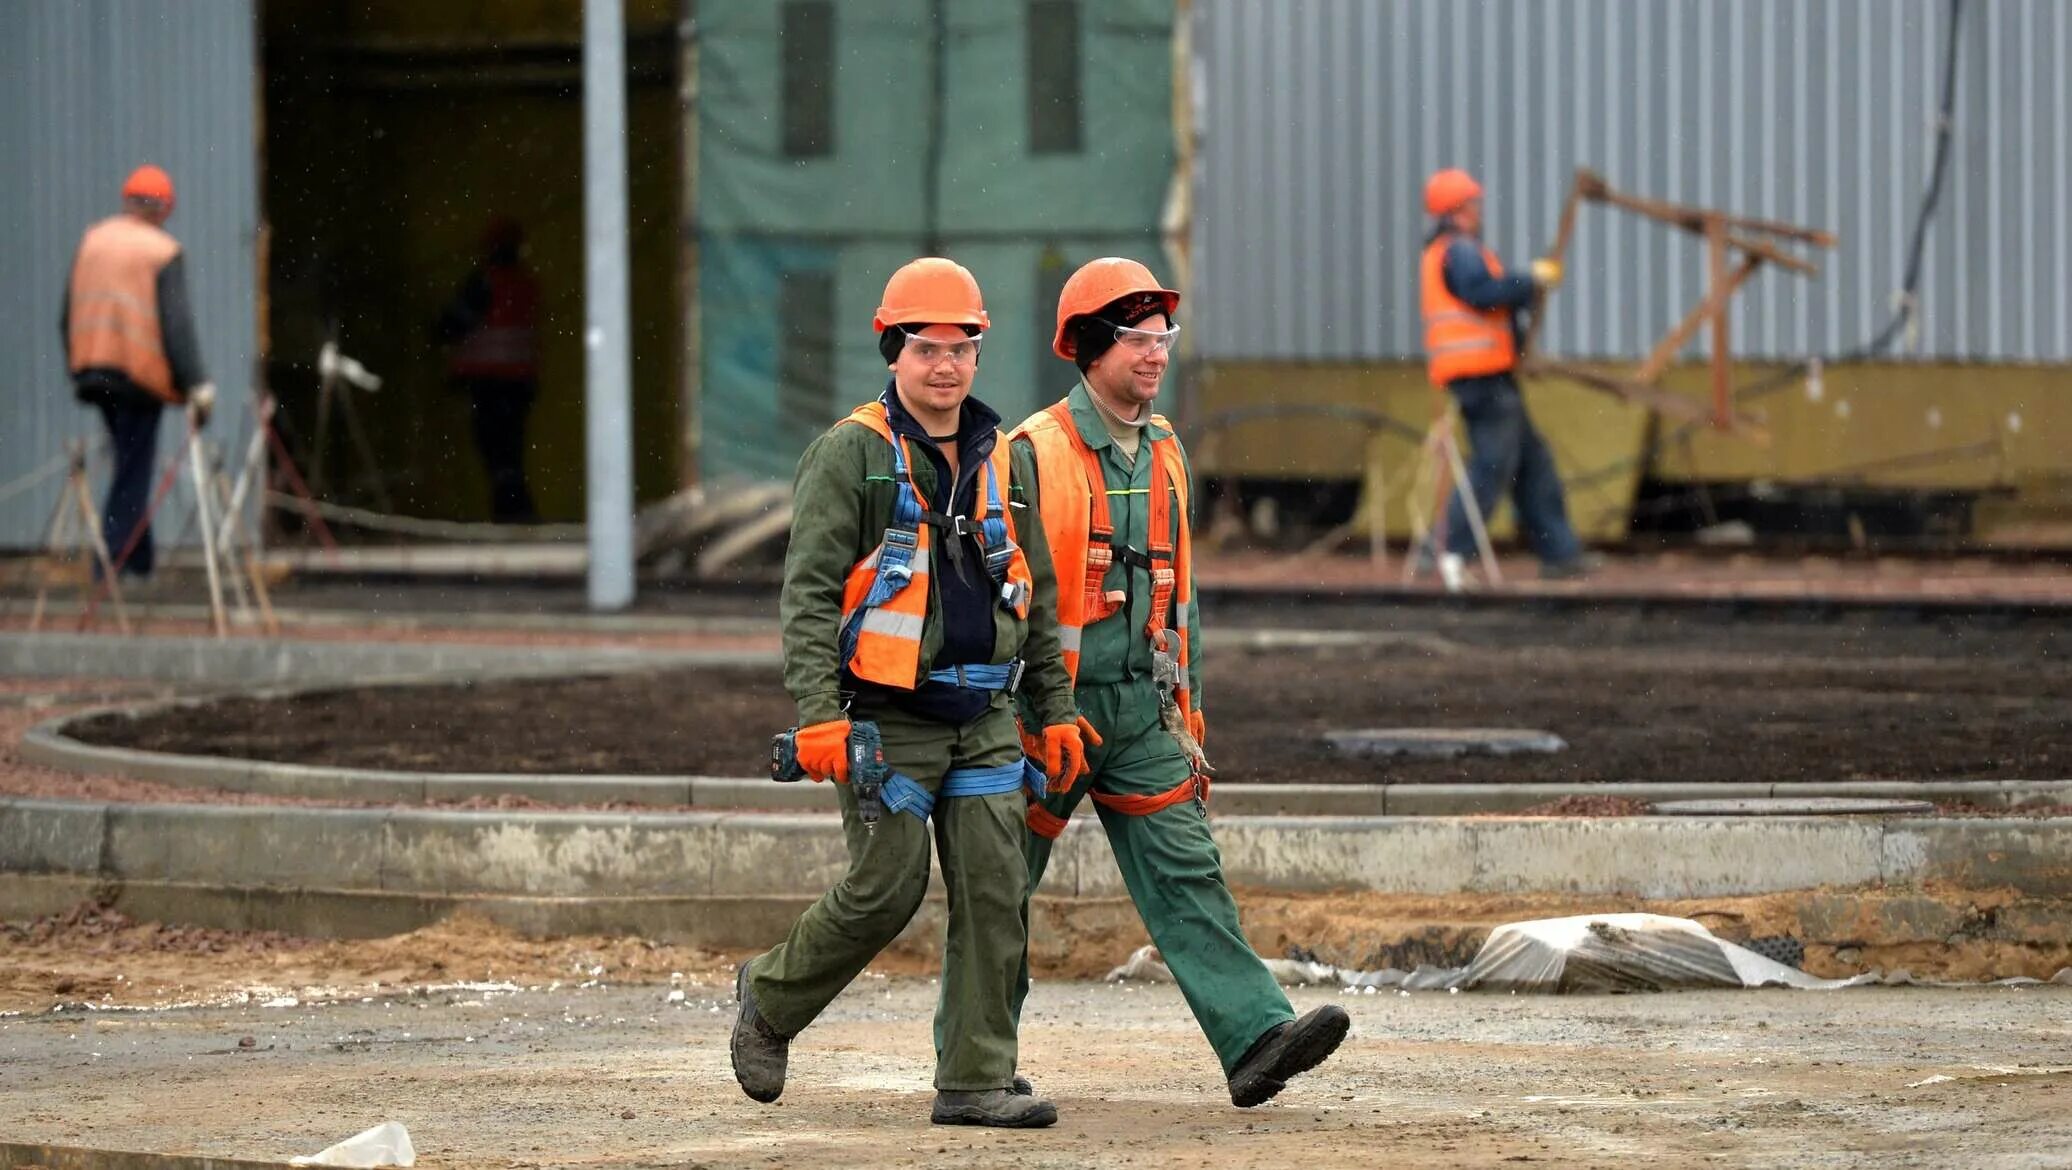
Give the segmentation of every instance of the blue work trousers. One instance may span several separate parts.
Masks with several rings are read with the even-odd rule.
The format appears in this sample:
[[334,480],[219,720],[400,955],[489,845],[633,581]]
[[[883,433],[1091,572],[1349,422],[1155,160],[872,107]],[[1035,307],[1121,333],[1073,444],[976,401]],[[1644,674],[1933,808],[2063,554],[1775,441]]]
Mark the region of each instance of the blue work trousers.
[[[1485,523],[1503,497],[1510,496],[1517,513],[1518,526],[1528,545],[1545,565],[1566,564],[1581,555],[1581,547],[1567,516],[1563,488],[1551,452],[1530,420],[1517,383],[1507,374],[1456,380],[1448,385],[1466,425],[1469,450],[1465,458],[1470,486]],[[1463,494],[1456,489],[1447,512],[1445,537],[1448,551],[1473,559],[1477,552]]]

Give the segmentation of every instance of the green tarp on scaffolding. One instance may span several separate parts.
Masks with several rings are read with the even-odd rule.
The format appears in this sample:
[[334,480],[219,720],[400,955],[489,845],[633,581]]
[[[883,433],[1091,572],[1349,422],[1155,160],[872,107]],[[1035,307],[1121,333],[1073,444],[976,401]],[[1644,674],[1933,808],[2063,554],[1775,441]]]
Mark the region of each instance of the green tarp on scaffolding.
[[1099,255],[1129,253],[1164,269],[1156,226],[1173,170],[1171,0],[1047,0],[1010,4],[978,0],[700,0],[697,183],[700,471],[705,478],[788,479],[804,443],[850,407],[878,393],[887,377],[869,325],[883,283],[897,266],[934,248],[973,269],[993,320],[975,392],[1013,421],[1069,387],[1074,372],[1047,353],[1057,290],[1073,267]]

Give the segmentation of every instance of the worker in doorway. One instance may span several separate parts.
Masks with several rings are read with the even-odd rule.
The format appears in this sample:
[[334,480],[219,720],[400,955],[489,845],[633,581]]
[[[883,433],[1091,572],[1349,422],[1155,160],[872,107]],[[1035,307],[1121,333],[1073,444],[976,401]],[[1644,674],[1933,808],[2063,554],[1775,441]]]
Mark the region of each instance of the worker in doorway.
[[435,341],[449,346],[447,361],[448,382],[470,399],[473,439],[490,481],[490,514],[496,523],[534,523],[538,518],[525,473],[526,422],[538,388],[538,281],[524,258],[524,231],[514,219],[497,217],[483,235],[481,260],[470,272],[434,326]]
[[[1041,758],[1054,782],[1067,783],[1083,770],[1084,748],[1059,643],[1050,555],[1041,529],[1015,504],[1033,471],[1025,453],[1012,459],[996,413],[971,395],[988,317],[974,276],[951,260],[924,257],[892,274],[873,322],[891,376],[882,392],[816,439],[800,459],[780,603],[786,686],[797,705],[796,760],[812,778],[836,780],[851,864],[843,879],[800,917],[782,943],[740,967],[731,1054],[738,1082],[755,1101],[774,1101],[784,1087],[789,1043],[897,936],[919,909],[929,884],[931,828],[948,894],[932,1122],[1031,1128],[1055,1123],[1056,1109],[1016,1081],[1017,1035],[1011,997],[1025,953],[1023,827],[1027,773],[1012,698],[1018,686],[1041,731]],[[865,810],[852,786],[850,749],[867,726],[876,726],[893,778]]]
[[[1079,783],[1028,806],[1029,889],[1036,890],[1065,823],[1082,800],[1091,797],[1131,898],[1220,1062],[1234,1105],[1260,1105],[1331,1054],[1348,1032],[1349,1016],[1333,1004],[1296,1018],[1284,993],[1245,939],[1207,820],[1209,773],[1203,750],[1198,611],[1193,580],[1190,464],[1168,421],[1152,411],[1179,327],[1172,318],[1180,298],[1137,261],[1112,257],[1091,261],[1068,278],[1058,303],[1053,351],[1077,365],[1081,378],[1066,397],[1028,418],[1012,433],[1016,456],[1035,464],[1027,502],[1046,534],[1058,584],[1058,626],[1078,708],[1090,722],[1088,773]],[[1029,989],[1026,961],[1015,994],[1017,1016]]]
[[122,574],[144,579],[154,571],[154,545],[147,521],[161,414],[166,405],[184,405],[194,426],[206,425],[216,392],[204,373],[190,306],[181,245],[163,228],[176,206],[172,180],[165,170],[149,164],[137,168],[122,185],[122,212],[92,225],[79,243],[62,303],[60,324],[75,396],[81,403],[98,408],[107,430],[114,466],[104,507],[103,534]]
[[[1450,168],[1431,175],[1425,190],[1425,208],[1434,221],[1420,267],[1421,301],[1429,379],[1452,394],[1468,429],[1468,481],[1484,520],[1506,494],[1513,500],[1521,533],[1540,561],[1543,579],[1573,578],[1587,574],[1598,560],[1583,550],[1567,518],[1563,487],[1549,449],[1529,417],[1514,373],[1518,357],[1521,313],[1529,309],[1538,291],[1552,289],[1562,280],[1562,265],[1554,259],[1534,259],[1527,275],[1506,274],[1493,251],[1480,240],[1483,189],[1466,171]],[[1456,490],[1447,510],[1440,567],[1450,588],[1462,580],[1462,563],[1477,552],[1463,493]],[[1419,555],[1429,562],[1433,550],[1425,549]]]

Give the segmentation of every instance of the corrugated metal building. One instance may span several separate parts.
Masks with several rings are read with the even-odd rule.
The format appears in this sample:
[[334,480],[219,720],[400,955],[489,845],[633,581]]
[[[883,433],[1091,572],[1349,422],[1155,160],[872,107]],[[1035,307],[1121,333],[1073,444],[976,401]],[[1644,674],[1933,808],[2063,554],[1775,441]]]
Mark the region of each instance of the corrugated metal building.
[[[1842,240],[1814,281],[1767,269],[1739,297],[1731,330],[1740,357],[1789,359],[1861,345],[1890,315],[1930,163],[1947,25],[1944,0],[1465,0],[1379,4],[1360,0],[1199,0],[1203,148],[1196,224],[1198,352],[1209,359],[1372,360],[1415,358],[1420,352],[1415,267],[1426,227],[1419,199],[1424,176],[1445,165],[1467,166],[1488,188],[1486,237],[1513,264],[1548,247],[1572,168],[1590,165],[1623,191],[1831,228]],[[1933,227],[1920,297],[1919,358],[1958,361],[2072,361],[2072,112],[2064,63],[2072,58],[2072,6],[2055,0],[1971,0],[1962,13],[1954,151],[1944,201]],[[1595,358],[1634,358],[1701,296],[1703,255],[1692,236],[1602,208],[1584,210],[1544,341],[1551,352]]]
[[[191,0],[175,5],[102,0],[0,5],[0,156],[8,160],[8,180],[0,185],[0,488],[18,481],[61,453],[68,437],[101,438],[99,419],[71,398],[57,326],[60,301],[79,235],[92,221],[118,210],[120,184],[132,168],[148,160],[166,167],[175,179],[179,206],[168,227],[183,245],[206,368],[218,387],[221,405],[209,436],[234,454],[243,451],[257,344],[257,85],[253,0]],[[0,549],[38,545],[63,480],[55,478],[0,502]],[[163,541],[183,531],[189,508],[184,487],[170,497],[156,530]],[[162,454],[171,457],[183,433],[170,414],[162,429]]]

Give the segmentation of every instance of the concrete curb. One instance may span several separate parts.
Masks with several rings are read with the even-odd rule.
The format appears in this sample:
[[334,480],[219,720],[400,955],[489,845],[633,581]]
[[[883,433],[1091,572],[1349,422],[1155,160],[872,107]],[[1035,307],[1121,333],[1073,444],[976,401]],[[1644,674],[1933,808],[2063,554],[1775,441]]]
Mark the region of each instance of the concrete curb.
[[[811,815],[717,813],[525,813],[195,805],[134,805],[0,798],[0,872],[235,889],[268,887],[410,895],[570,898],[800,897],[818,895],[841,877],[849,861],[843,837],[832,818]],[[1220,817],[1215,829],[1231,885],[1287,891],[1367,890],[1420,894],[1557,892],[1679,898],[1757,894],[1826,886],[1948,884],[1970,888],[2004,887],[2039,897],[2072,897],[2072,818],[2000,819],[1862,818],[1564,818]],[[1098,824],[1076,817],[1054,853],[1044,892],[1069,897],[1106,897],[1126,894]]]
[[[398,804],[453,803],[483,796],[514,795],[552,804],[589,805],[609,803],[680,808],[832,812],[833,792],[820,784],[779,785],[760,778],[582,774],[428,773],[304,765],[235,758],[164,753],[84,743],[65,732],[72,722],[112,712],[144,713],[191,701],[109,706],[43,722],[25,733],[18,750],[26,762],[57,769],[189,787],[273,795]],[[1216,785],[1213,806],[1223,816],[1436,816],[1515,812],[1573,795],[1616,796],[1646,801],[1794,796],[1876,797],[1968,802],[1987,808],[2009,809],[2072,802],[2072,781],[1861,781],[1818,783],[1683,784],[1648,782],[1578,784]]]
[[[383,631],[438,632],[485,631],[575,633],[600,636],[631,635],[704,634],[775,638],[781,635],[781,623],[773,617],[732,616],[700,614],[490,613],[475,611],[421,611],[376,614],[350,609],[308,609],[276,606],[275,614],[284,627],[314,629],[364,629],[374,626]],[[1342,628],[1332,629],[1213,626],[1203,632],[1204,646],[1210,650],[1261,650],[1374,647],[1443,654],[1463,652],[1464,646],[1442,635],[1426,632]],[[152,607],[152,616],[173,620],[209,621],[212,610],[201,604],[165,604]],[[53,606],[49,612],[58,621],[81,614],[83,606]]]
[[22,1143],[0,1141],[0,1170],[291,1170],[292,1164],[284,1161],[266,1161],[203,1155],[170,1154]]
[[775,653],[696,650],[659,650],[624,647],[550,647],[367,641],[363,642],[195,637],[111,637],[103,635],[54,633],[0,634],[0,675],[43,677],[86,676],[136,678],[230,686],[356,682],[368,679],[546,675],[600,673],[674,666],[731,665],[776,667],[781,661]]

